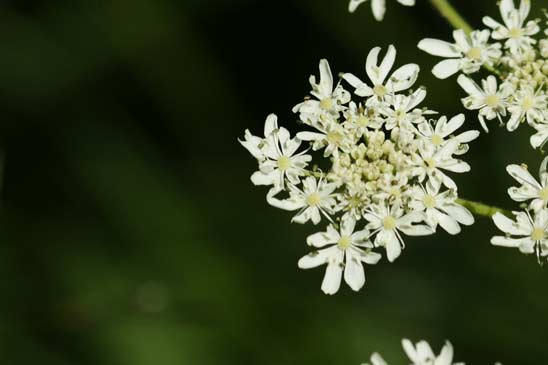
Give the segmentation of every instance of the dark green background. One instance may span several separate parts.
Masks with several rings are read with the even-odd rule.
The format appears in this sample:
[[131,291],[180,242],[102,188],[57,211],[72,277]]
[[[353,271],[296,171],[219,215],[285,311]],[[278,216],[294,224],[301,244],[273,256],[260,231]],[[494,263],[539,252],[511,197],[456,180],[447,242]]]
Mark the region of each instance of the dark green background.
[[[450,29],[423,0],[414,8],[403,7],[389,0],[385,22],[375,23],[367,3],[354,16],[347,13],[347,0],[96,0],[3,0],[0,6],[0,136],[6,158],[0,227],[0,362],[8,364],[110,365],[227,364],[360,364],[374,351],[381,351],[392,364],[405,364],[400,338],[428,339],[438,351],[446,338],[456,346],[457,359],[473,364],[494,363],[527,365],[548,364],[546,269],[539,268],[534,258],[488,244],[496,228],[484,218],[455,238],[441,232],[429,238],[410,238],[404,255],[392,265],[384,261],[367,271],[367,286],[357,294],[345,287],[333,298],[319,291],[324,270],[298,271],[296,261],[308,251],[303,240],[316,228],[289,224],[291,214],[267,206],[264,188],[253,188],[248,177],[257,168],[254,161],[236,141],[246,127],[260,134],[267,113],[277,112],[283,125],[296,130],[291,107],[309,92],[308,75],[317,72],[318,59],[328,57],[334,70],[363,74],[364,59],[371,46],[396,44],[399,63],[417,62],[423,67],[419,82],[430,90],[426,105],[450,115],[460,112],[463,93],[454,81],[435,80],[429,70],[437,60],[416,50],[416,43],[426,35],[450,39]],[[493,125],[491,134],[482,134],[466,157],[473,169],[468,175],[456,177],[462,196],[515,208],[505,191],[512,181],[503,168],[510,162],[527,162],[536,170],[542,157],[527,144],[531,130],[525,127],[511,134]],[[479,25],[482,14],[496,14],[495,1],[455,1],[472,23]],[[480,129],[472,112],[466,127]]]

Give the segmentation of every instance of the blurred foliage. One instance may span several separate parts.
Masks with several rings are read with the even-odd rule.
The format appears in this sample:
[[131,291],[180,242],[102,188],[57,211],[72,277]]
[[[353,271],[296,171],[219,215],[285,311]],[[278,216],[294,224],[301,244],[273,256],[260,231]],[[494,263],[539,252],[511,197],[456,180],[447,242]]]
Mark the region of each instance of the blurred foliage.
[[[546,270],[538,267],[534,258],[489,246],[494,226],[485,218],[456,238],[441,232],[433,237],[410,239],[406,253],[394,264],[383,263],[368,270],[366,289],[356,294],[346,288],[333,298],[320,293],[321,270],[299,272],[295,261],[307,251],[303,239],[316,228],[289,224],[290,215],[267,206],[264,200],[265,190],[252,187],[248,178],[256,164],[236,141],[246,127],[259,132],[267,114],[275,111],[290,129],[295,126],[290,109],[308,92],[307,75],[316,72],[318,59],[327,57],[336,71],[362,72],[366,53],[372,46],[396,44],[399,63],[416,62],[424,67],[419,81],[429,89],[428,106],[448,114],[459,113],[461,92],[455,82],[436,81],[428,70],[436,60],[416,50],[416,43],[425,36],[450,37],[450,29],[423,0],[414,8],[404,8],[389,0],[386,21],[374,22],[367,5],[352,16],[346,12],[347,1],[319,0],[117,0],[109,1],[61,0],[4,0],[0,5],[0,136],[6,158],[0,229],[0,271],[3,299],[0,303],[0,360],[12,364],[99,364],[103,365],[232,364],[357,364],[368,359],[371,352],[382,351],[390,362],[404,364],[399,345],[400,338],[427,339],[439,348],[447,337],[455,344],[458,359],[478,363],[533,364],[548,363]],[[504,190],[512,182],[503,169],[507,163],[523,161],[537,167],[542,157],[528,146],[528,129],[511,133],[497,128],[474,143],[469,158],[474,172],[458,179],[462,196],[512,208]],[[473,24],[479,25],[482,14],[495,14],[495,1],[456,1]],[[471,113],[468,127],[479,128]]]

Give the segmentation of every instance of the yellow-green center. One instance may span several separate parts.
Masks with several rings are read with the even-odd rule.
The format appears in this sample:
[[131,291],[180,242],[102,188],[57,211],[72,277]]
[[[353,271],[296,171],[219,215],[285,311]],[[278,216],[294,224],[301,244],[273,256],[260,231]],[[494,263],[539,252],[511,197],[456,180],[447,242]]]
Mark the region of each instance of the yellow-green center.
[[331,98],[325,98],[320,101],[320,107],[323,109],[328,111],[332,109],[333,105],[333,102]]
[[361,127],[367,127],[369,124],[369,119],[368,117],[364,115],[360,115],[357,121],[357,124]]
[[531,109],[534,105],[534,101],[531,97],[527,97],[523,99],[521,104],[523,109],[526,110],[527,110]]
[[432,143],[437,146],[440,146],[443,142],[443,137],[437,134],[433,134],[431,139]]
[[376,85],[373,89],[374,94],[380,97],[384,97],[387,93],[387,90],[385,86],[381,85]]
[[471,59],[473,60],[477,60],[477,61],[481,60],[482,55],[482,51],[481,48],[477,47],[473,47],[467,52],[466,56]]
[[490,95],[486,96],[485,100],[485,104],[490,107],[496,107],[499,103],[500,100],[498,96],[494,94],[492,95]]
[[306,199],[306,203],[310,206],[315,206],[320,203],[321,199],[321,196],[317,193],[313,193],[309,195],[308,195]]
[[278,159],[277,164],[279,169],[283,171],[286,170],[291,167],[291,160],[289,157],[285,156],[282,156]]
[[539,191],[539,196],[542,200],[547,201],[548,201],[548,187],[544,188]]
[[509,29],[509,34],[511,38],[516,39],[522,37],[523,33],[522,29],[516,27]]
[[425,207],[428,208],[434,208],[436,205],[436,198],[433,196],[428,194],[424,196],[422,200]]
[[382,222],[384,229],[389,230],[393,230],[396,226],[396,221],[393,217],[389,216],[388,216],[384,218]]
[[326,137],[329,142],[335,144],[339,144],[341,141],[343,137],[344,136],[340,133],[333,131],[329,132],[328,132]]
[[401,120],[406,119],[404,118],[408,115],[407,114],[404,109],[403,111],[402,109],[401,111],[401,109],[396,111],[396,118],[401,121]]
[[531,239],[534,241],[539,241],[543,239],[545,235],[545,233],[544,229],[540,228],[535,228],[532,233],[531,235]]
[[427,158],[424,160],[427,166],[428,167],[432,169],[434,169],[436,166],[436,161],[432,158]]
[[352,240],[351,242],[351,237],[347,236],[341,236],[337,244],[338,248],[342,250],[345,250],[351,246]]

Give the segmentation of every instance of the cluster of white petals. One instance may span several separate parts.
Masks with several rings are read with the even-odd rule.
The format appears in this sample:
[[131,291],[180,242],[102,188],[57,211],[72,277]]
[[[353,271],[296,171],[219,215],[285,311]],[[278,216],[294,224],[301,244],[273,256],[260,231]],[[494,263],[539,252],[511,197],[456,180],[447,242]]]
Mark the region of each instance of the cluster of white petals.
[[538,180],[529,172],[526,165],[511,165],[507,166],[507,171],[520,185],[508,189],[508,193],[512,200],[523,204],[524,208],[522,211],[513,211],[514,220],[501,213],[496,213],[493,217],[494,222],[499,229],[506,235],[502,236],[496,236],[491,239],[491,243],[494,245],[519,249],[523,254],[536,254],[539,264],[542,257],[548,256],[548,174],[547,169],[548,161],[548,157],[543,160],[540,168]]
[[[439,355],[436,355],[429,344],[425,340],[420,341],[415,345],[408,339],[402,339],[402,345],[406,354],[411,362],[411,365],[465,365],[461,362],[457,363],[453,362],[454,351],[450,342],[446,342]],[[361,365],[388,365],[388,364],[379,353],[374,353],[370,359],[370,363]],[[501,365],[499,362],[494,365]]]
[[[356,11],[357,7],[363,3],[369,1],[371,2],[371,6],[372,12],[376,20],[381,21],[383,20],[386,10],[386,0],[350,0],[348,8],[351,13]],[[415,6],[415,0],[396,0],[401,4],[405,6]]]
[[[454,43],[428,38],[419,42],[418,47],[422,50],[433,55],[446,58],[433,68],[433,72],[436,77],[444,79],[460,72],[457,81],[468,95],[461,100],[466,109],[478,111],[479,120],[484,130],[488,132],[487,122],[496,119],[510,131],[516,130],[520,125],[526,123],[536,131],[529,140],[533,148],[542,147],[548,140],[548,29],[541,33],[538,20],[527,20],[531,5],[531,0],[521,0],[520,5],[516,8],[513,0],[501,0],[499,4],[502,23],[488,16],[483,18],[483,22],[488,29],[472,31],[468,36],[462,29],[453,32]],[[494,74],[478,81],[473,79],[470,75],[478,72],[482,66]]]
[[[450,118],[441,115],[431,119],[436,113],[420,105],[426,97],[425,89],[410,90],[418,78],[419,68],[416,64],[407,64],[393,70],[397,50],[391,45],[383,58],[379,59],[381,49],[377,47],[368,52],[365,68],[366,80],[349,73],[342,74],[342,80],[335,82],[328,61],[321,60],[319,66],[319,80],[314,76],[310,77],[311,95],[292,109],[304,129],[291,138],[289,130],[279,126],[275,114],[267,117],[263,137],[256,137],[247,130],[241,144],[257,159],[259,168],[251,177],[253,184],[270,186],[266,201],[274,207],[295,212],[291,222],[318,224],[325,221],[326,230],[310,235],[306,241],[313,251],[299,260],[298,266],[304,269],[327,265],[321,289],[327,294],[337,293],[342,279],[357,292],[365,283],[364,264],[374,265],[382,258],[377,249],[385,250],[389,261],[393,262],[401,253],[404,247],[404,236],[421,236],[433,234],[439,226],[450,234],[459,234],[462,225],[472,225],[474,220],[470,212],[458,203],[457,185],[448,174],[469,172],[470,166],[459,157],[468,151],[468,144],[479,135],[478,131],[456,132],[465,123],[463,114]],[[351,87],[352,93],[344,88],[343,81]]]

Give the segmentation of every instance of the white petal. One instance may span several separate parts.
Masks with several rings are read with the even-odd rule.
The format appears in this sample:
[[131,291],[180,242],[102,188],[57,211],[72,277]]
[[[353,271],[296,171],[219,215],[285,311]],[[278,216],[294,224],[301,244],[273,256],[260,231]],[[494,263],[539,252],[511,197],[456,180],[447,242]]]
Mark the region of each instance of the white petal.
[[376,20],[380,21],[383,20],[386,9],[385,2],[385,0],[372,0],[372,11],[374,16]]
[[445,79],[455,74],[460,70],[461,60],[459,59],[447,59],[436,64],[432,70],[432,72],[437,78],[441,79]]
[[432,55],[449,58],[461,56],[461,52],[458,51],[454,45],[448,42],[436,39],[429,38],[425,38],[418,43],[418,48]]
[[517,181],[521,184],[529,185],[537,189],[541,189],[542,187],[530,173],[529,171],[521,166],[512,164],[513,165],[508,165],[506,169],[509,174]]
[[308,236],[306,241],[308,245],[320,248],[330,244],[336,244],[340,237],[336,230],[330,225],[326,232],[319,232]]
[[399,92],[407,89],[411,87],[417,80],[420,69],[418,65],[414,64],[406,64],[397,69],[392,75],[388,81],[386,85],[389,91],[395,92]]
[[334,261],[329,263],[326,269],[325,275],[321,286],[321,290],[326,294],[331,295],[335,294],[340,288],[340,284],[342,277],[342,273],[343,269],[340,262]]
[[327,94],[331,94],[333,89],[333,78],[329,64],[327,60],[326,59],[322,59],[319,64],[320,78],[320,84],[322,92],[326,93]]
[[278,129],[277,118],[278,117],[274,114],[269,114],[271,115],[268,115],[265,122],[264,131],[264,136],[267,137],[275,130]]
[[359,5],[368,0],[351,0],[349,4],[349,8],[348,9],[351,13],[355,11]]
[[365,283],[365,275],[363,266],[359,258],[354,255],[350,253],[352,251],[347,250],[346,265],[345,264],[344,276],[345,282],[350,286],[353,291],[358,291],[362,288]]
[[453,349],[452,345],[448,342],[447,341],[444,347],[443,347],[441,352],[439,356],[435,359],[434,365],[450,365],[452,364],[453,356]]
[[338,250],[336,246],[322,250],[313,252],[312,252],[307,255],[303,256],[298,262],[298,267],[302,269],[308,269],[317,267],[324,264],[328,262],[329,258],[334,254],[336,250]]
[[457,79],[458,84],[470,95],[473,96],[481,96],[483,92],[481,88],[470,78],[461,74]]

